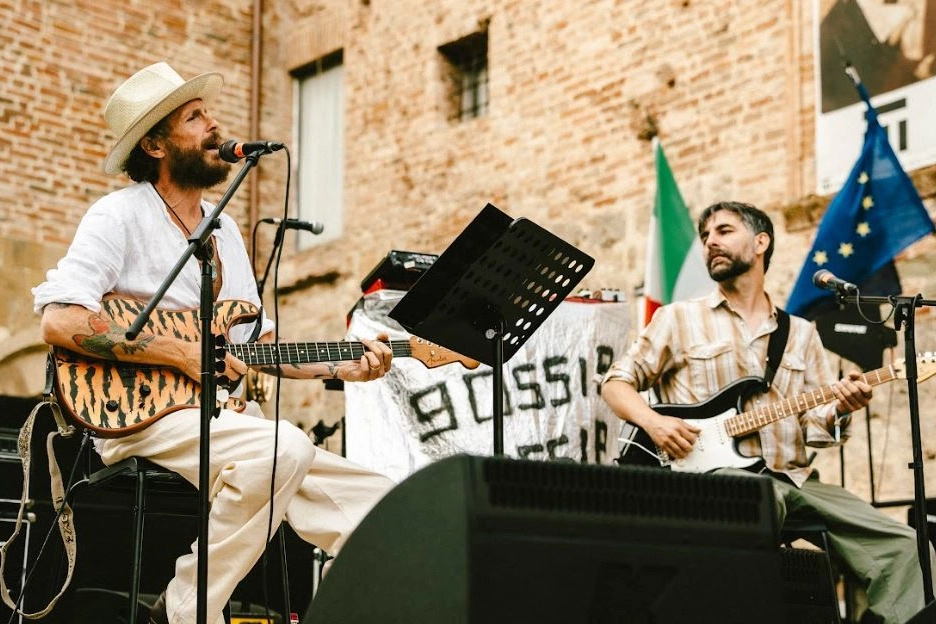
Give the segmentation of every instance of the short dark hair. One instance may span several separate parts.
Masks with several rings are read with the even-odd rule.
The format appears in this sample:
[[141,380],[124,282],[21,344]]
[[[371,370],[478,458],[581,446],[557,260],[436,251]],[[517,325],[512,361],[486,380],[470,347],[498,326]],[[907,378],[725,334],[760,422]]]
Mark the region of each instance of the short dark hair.
[[[138,142],[133,148],[121,168],[135,182],[147,182],[154,183],[158,180],[159,170],[159,160],[146,153]],[[146,134],[144,138],[166,138],[169,133],[168,115],[155,124]]]
[[772,222],[768,215],[751,204],[731,201],[726,201],[713,204],[706,208],[701,214],[698,220],[698,234],[702,234],[708,220],[717,212],[725,210],[736,214],[750,231],[756,235],[763,232],[768,234],[770,241],[764,255],[764,271],[768,270],[774,247],[774,232]]

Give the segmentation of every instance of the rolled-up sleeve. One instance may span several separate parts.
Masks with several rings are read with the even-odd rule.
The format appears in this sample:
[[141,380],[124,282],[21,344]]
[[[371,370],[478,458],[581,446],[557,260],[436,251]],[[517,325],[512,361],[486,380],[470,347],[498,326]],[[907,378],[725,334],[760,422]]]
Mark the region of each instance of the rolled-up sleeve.
[[[800,417],[805,443],[809,446],[823,448],[837,445],[842,443],[848,439],[850,421],[843,424],[838,440],[828,428],[828,423],[835,415],[835,401],[805,411]],[[831,385],[835,380],[827,356],[815,327],[811,325],[804,352],[804,358],[806,362],[806,390],[812,390]]]
[[669,338],[671,329],[670,310],[666,308],[660,308],[654,316],[650,324],[646,327],[632,344],[624,356],[613,363],[601,380],[602,386],[609,381],[618,380],[626,382],[639,391],[647,390],[655,384],[661,372],[671,358],[670,346],[672,342]]

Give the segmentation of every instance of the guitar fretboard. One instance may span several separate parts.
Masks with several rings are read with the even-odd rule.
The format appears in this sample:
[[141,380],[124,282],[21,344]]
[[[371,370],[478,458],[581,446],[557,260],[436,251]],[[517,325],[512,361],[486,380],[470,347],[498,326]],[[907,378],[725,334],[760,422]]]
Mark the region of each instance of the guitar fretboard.
[[[231,343],[225,345],[225,349],[249,366],[274,366],[278,364],[297,364],[359,360],[368,350],[361,342],[338,341],[340,342],[316,342],[282,343],[278,345],[270,343]],[[407,340],[388,340],[382,342],[390,346],[393,357],[408,357],[412,355],[411,343]]]
[[[832,385],[828,385],[800,395],[791,399],[781,400],[770,405],[753,409],[736,415],[726,419],[725,425],[727,433],[734,437],[746,435],[754,432],[767,425],[787,417],[836,400],[835,396],[832,391]],[[873,386],[889,382],[897,378],[893,368],[888,366],[861,375],[860,379]]]

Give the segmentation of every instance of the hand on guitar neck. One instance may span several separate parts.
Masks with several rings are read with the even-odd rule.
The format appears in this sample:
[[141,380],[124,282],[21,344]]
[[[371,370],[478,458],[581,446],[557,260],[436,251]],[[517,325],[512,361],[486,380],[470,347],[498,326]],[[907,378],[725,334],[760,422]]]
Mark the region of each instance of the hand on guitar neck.
[[856,370],[849,372],[847,376],[839,380],[829,388],[837,400],[835,414],[830,415],[828,423],[830,431],[834,425],[833,421],[835,415],[842,415],[857,411],[868,405],[873,395],[873,387],[864,380],[862,373]]

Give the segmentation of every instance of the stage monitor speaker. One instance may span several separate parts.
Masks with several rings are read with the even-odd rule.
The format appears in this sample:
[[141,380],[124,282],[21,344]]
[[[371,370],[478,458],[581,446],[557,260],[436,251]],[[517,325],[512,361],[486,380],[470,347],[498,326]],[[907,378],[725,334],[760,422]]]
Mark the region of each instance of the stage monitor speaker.
[[907,624],[932,624],[936,623],[936,601],[934,601],[929,603],[920,611],[907,621]]
[[678,473],[641,467],[624,468],[461,455],[443,459],[411,475],[385,496],[352,534],[316,593],[302,622],[383,623],[444,622],[455,623],[605,623],[748,622],[754,613],[760,622],[783,623],[783,578],[772,484],[768,477]]

